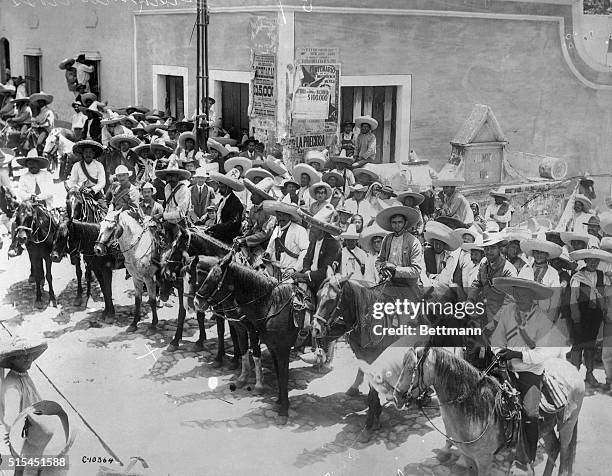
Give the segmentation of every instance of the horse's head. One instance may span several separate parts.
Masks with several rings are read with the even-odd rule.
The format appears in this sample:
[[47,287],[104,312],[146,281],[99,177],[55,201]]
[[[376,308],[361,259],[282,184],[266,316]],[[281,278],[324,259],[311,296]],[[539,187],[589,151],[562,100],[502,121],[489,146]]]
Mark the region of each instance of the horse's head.
[[71,189],[67,190],[66,199],[66,210],[67,216],[71,219],[77,219],[81,216],[82,206],[82,195],[77,189]]
[[113,237],[114,238],[119,239],[124,232],[122,225],[119,223],[120,211],[118,210],[110,213],[103,219],[100,225],[100,231],[94,247],[94,254],[101,257],[107,253],[107,246]]
[[60,135],[57,129],[53,129],[49,134],[45,142],[43,152],[43,156],[47,156],[56,154],[58,150],[59,146]]
[[54,237],[52,251],[50,256],[53,262],[60,262],[68,253],[69,227],[69,220],[65,218],[60,224],[56,232]]
[[230,263],[233,257],[233,252],[230,252],[217,264],[212,267],[201,285],[195,295],[194,303],[197,309],[202,310],[220,303],[228,297],[221,293],[221,292]]
[[189,246],[188,242],[189,242],[191,238],[190,231],[186,230],[182,227],[178,227],[178,230],[176,236],[172,242],[170,247],[161,254],[162,274],[165,279],[173,282],[179,274],[182,266],[189,257],[187,250]]
[[[414,401],[418,402],[430,386],[429,370],[427,366],[427,359],[431,347],[427,346],[414,348],[401,346],[388,348],[377,361],[381,361],[382,365],[375,363],[371,366],[374,370],[369,374],[370,383],[389,400],[393,399],[396,406],[401,409],[410,402]],[[382,358],[389,349],[396,349],[392,352],[396,356],[389,358]]]
[[335,274],[331,267],[329,266],[326,280],[323,281],[317,293],[317,301],[318,303],[313,322],[313,327],[315,335],[324,336],[329,329],[332,319],[337,317],[337,313],[341,305],[342,297],[342,290],[343,284],[349,279],[339,274]]
[[16,239],[21,244],[25,244],[32,235],[34,231],[35,217],[35,213],[34,206],[29,203],[25,202],[20,204],[17,210],[15,219],[16,231]]

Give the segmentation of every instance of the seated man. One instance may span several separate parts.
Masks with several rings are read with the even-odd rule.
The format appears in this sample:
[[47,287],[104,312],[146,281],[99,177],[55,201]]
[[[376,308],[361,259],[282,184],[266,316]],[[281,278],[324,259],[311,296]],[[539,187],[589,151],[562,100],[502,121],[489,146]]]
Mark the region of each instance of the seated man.
[[139,203],[139,207],[140,211],[144,216],[151,217],[158,215],[163,215],[163,208],[161,204],[155,200],[154,195],[156,192],[155,188],[149,181],[142,186],[141,191],[141,198]]
[[140,194],[138,190],[130,181],[130,170],[124,165],[119,165],[114,172],[116,181],[112,186],[110,190],[111,194],[111,202],[109,208],[109,213],[116,210],[133,210],[138,208]]
[[103,192],[106,185],[106,174],[103,166],[97,159],[102,155],[103,151],[101,144],[91,140],[83,140],[76,143],[73,147],[73,153],[81,157],[81,160],[73,164],[69,178],[67,182],[70,190],[82,189],[90,191],[95,199],[97,200],[100,207],[106,208],[106,201]]
[[275,216],[266,213],[262,205],[265,200],[274,200],[267,192],[272,186],[274,182],[272,178],[266,178],[256,184],[245,178],[243,183],[251,193],[251,201],[253,204],[248,214],[247,225],[242,237],[238,239],[238,244],[246,248],[248,252],[250,264],[257,266],[260,257],[268,246],[268,242],[274,229],[276,222]]

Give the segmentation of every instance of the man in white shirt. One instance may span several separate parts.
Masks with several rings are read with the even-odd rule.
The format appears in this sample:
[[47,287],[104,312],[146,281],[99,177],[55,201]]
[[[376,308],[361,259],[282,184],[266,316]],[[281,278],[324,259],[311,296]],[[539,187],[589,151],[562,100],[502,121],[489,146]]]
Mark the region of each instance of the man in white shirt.
[[18,195],[21,201],[36,201],[44,203],[47,209],[51,210],[53,207],[53,180],[52,175],[46,170],[49,165],[48,160],[42,157],[33,156],[24,158],[16,159],[21,166],[27,167],[28,171],[21,176],[19,182]]
[[87,116],[81,111],[85,107],[79,102],[73,102],[72,106],[75,112],[72,116],[71,121],[71,127],[76,140],[80,140],[82,130],[87,120]]
[[309,210],[311,205],[314,201],[309,192],[310,185],[317,183],[321,180],[321,176],[311,165],[299,163],[293,169],[293,176],[296,182],[300,183],[300,187],[298,191],[298,202],[299,206]]
[[187,181],[191,175],[188,171],[181,169],[168,167],[168,168],[155,171],[157,177],[167,182],[164,191],[165,196],[164,211],[161,217],[157,215],[153,218],[165,220],[170,223],[182,223],[188,215],[191,208],[191,195]]
[[77,80],[78,85],[86,85],[86,91],[90,91],[89,81],[91,73],[95,72],[94,71],[94,67],[89,65],[85,64],[86,58],[84,54],[80,54],[73,65],[76,70]]
[[344,277],[357,280],[365,281],[372,285],[376,284],[376,270],[373,261],[370,260],[366,252],[356,246],[359,239],[359,235],[354,224],[350,224],[345,232],[339,236],[343,241],[343,245],[341,258],[340,271]]
[[574,200],[573,215],[567,225],[566,231],[581,233],[588,233],[587,225],[589,221],[594,215],[588,212],[592,209],[592,203],[590,199],[583,195],[577,194]]
[[500,190],[490,192],[490,195],[494,198],[494,203],[488,205],[484,215],[485,221],[493,220],[498,224],[500,231],[507,227],[511,220],[514,209],[509,203],[509,199],[508,195]]
[[97,142],[90,140],[83,140],[76,143],[73,147],[73,153],[80,155],[83,158],[74,164],[68,180],[69,189],[77,189],[81,188],[90,189],[100,206],[106,207],[106,203],[103,192],[106,185],[106,175],[103,165],[96,159],[102,155],[102,146]]

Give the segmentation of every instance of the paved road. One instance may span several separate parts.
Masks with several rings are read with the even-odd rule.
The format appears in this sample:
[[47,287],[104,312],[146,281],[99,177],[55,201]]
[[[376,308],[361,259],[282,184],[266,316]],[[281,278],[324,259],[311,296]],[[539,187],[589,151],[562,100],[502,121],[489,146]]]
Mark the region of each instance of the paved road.
[[[444,475],[457,474],[456,457],[443,466],[436,458],[434,450],[443,446],[444,438],[416,411],[398,411],[390,406],[383,410],[383,428],[369,443],[357,443],[365,417],[365,398],[348,398],[344,394],[354,377],[358,365],[346,344],[340,343],[334,369],[327,373],[317,373],[295,358],[291,365],[290,421],[286,427],[276,427],[272,400],[277,388],[270,359],[264,355],[266,394],[258,397],[246,388],[232,392],[228,386],[235,374],[225,369],[214,370],[209,364],[216,350],[216,338],[208,340],[202,353],[187,352],[187,340],[195,340],[196,322],[192,319],[179,352],[171,354],[164,351],[174,332],[175,307],[160,308],[161,330],[153,334],[146,333],[150,316],[133,335],[125,332],[131,318],[133,294],[122,270],[114,273],[114,293],[119,320],[114,324],[91,328],[90,319],[99,315],[102,302],[97,286],[87,308],[72,308],[76,287],[72,267],[65,261],[53,267],[54,285],[59,302],[58,308],[38,310],[33,307],[33,286],[27,283],[29,268],[27,255],[6,262],[6,241],[0,260],[0,316],[6,327],[14,334],[41,336],[48,340],[49,348],[37,362],[49,379],[88,423],[91,429],[70,409],[79,433],[70,455],[73,461],[69,475],[95,475],[100,465],[82,462],[83,456],[110,456],[92,429],[124,463],[132,456],[140,456],[150,464],[149,474],[181,476],[262,474],[267,475]],[[612,396],[593,394],[586,398],[579,424],[577,475],[609,474],[612,462],[610,429],[612,425]],[[43,396],[69,406],[37,368],[31,372]],[[499,455],[494,474],[502,475],[508,461]],[[434,423],[441,428],[439,413],[431,411]],[[544,469],[540,455],[537,474]],[[597,370],[596,377],[603,380],[603,371]],[[231,339],[226,340],[231,354]]]

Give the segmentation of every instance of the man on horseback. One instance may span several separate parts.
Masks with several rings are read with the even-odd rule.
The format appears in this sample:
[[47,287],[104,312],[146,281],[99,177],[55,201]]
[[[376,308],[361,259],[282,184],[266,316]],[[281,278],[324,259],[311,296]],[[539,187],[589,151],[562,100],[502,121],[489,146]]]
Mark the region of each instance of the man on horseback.
[[144,167],[136,153],[130,149],[139,145],[140,141],[132,135],[122,135],[113,136],[109,141],[110,145],[113,149],[111,153],[106,155],[105,168],[107,172],[113,171],[121,165],[125,166],[129,171],[130,175],[129,179],[131,183],[136,184],[137,179],[141,177],[144,171]]
[[30,98],[30,102],[38,107],[38,113],[32,120],[30,132],[35,137],[35,146],[39,154],[42,155],[45,142],[49,134],[54,127],[55,117],[53,111],[49,108],[49,104],[53,101],[53,96],[42,92],[33,94]]
[[149,181],[142,186],[141,191],[141,198],[139,204],[139,208],[144,216],[152,217],[156,215],[163,214],[163,208],[161,204],[155,200],[154,195],[156,192],[155,188]]
[[266,178],[255,184],[245,177],[244,184],[251,193],[251,201],[253,205],[249,210],[246,230],[244,232],[242,237],[238,239],[238,244],[246,249],[249,256],[249,260],[252,265],[256,265],[267,246],[273,231],[276,224],[276,219],[273,215],[267,214],[263,208],[263,201],[268,200],[275,200],[267,193],[274,183],[272,178]]
[[508,361],[508,370],[512,383],[521,395],[523,411],[522,427],[516,456],[519,463],[525,466],[529,474],[533,474],[533,466],[536,456],[539,434],[538,423],[544,367],[544,363],[550,358],[555,357],[559,346],[564,344],[547,341],[554,325],[539,306],[537,301],[550,299],[553,294],[553,289],[537,283],[532,280],[514,277],[496,277],[492,282],[495,288],[514,298],[512,302],[502,306],[496,316],[497,325],[491,339],[492,351],[500,361]]
[[106,174],[103,165],[96,159],[103,154],[102,146],[97,142],[90,140],[83,140],[76,143],[73,148],[73,152],[81,156],[81,160],[73,164],[68,182],[70,191],[80,189],[83,191],[88,192],[97,200],[98,204],[101,208],[106,209],[106,201],[103,192],[106,185]]
[[119,165],[114,172],[116,181],[111,188],[111,201],[108,212],[110,213],[116,210],[132,210],[138,208],[140,194],[138,190],[130,181],[130,170],[124,165]]

